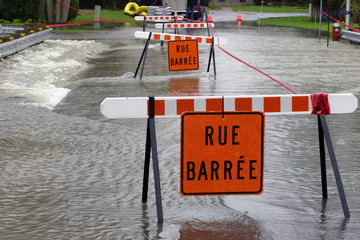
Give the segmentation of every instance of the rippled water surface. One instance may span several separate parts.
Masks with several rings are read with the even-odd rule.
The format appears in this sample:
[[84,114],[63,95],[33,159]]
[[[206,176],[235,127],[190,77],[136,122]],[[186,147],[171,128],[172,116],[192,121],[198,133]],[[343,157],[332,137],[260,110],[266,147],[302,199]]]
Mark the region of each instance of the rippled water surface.
[[[200,70],[190,72],[168,72],[167,47],[161,48],[159,42],[151,42],[142,81],[133,78],[145,41],[134,38],[133,32],[141,26],[117,26],[105,31],[89,33],[54,33],[53,39],[0,61],[0,155],[0,239],[358,239],[360,235],[359,147],[360,133],[360,112],[326,116],[338,161],[351,216],[345,220],[330,163],[328,159],[328,201],[322,199],[316,116],[305,115],[267,116],[265,129],[265,162],[264,193],[258,196],[228,196],[182,197],[179,192],[180,119],[174,118],[156,119],[157,136],[164,215],[164,224],[157,224],[153,179],[151,173],[148,204],[142,205],[141,200],[146,128],[146,119],[127,119],[107,120],[100,114],[99,105],[107,97],[171,96],[180,95],[234,95],[291,94],[288,90],[243,64],[233,59],[217,48],[215,53],[217,75],[206,72],[209,53],[209,46],[199,45]],[[358,66],[360,48],[344,42],[332,42],[326,48],[326,40],[318,40],[315,32],[276,27],[262,28],[250,25],[239,26],[234,23],[215,23],[214,35],[227,39],[226,51],[258,68],[300,93],[328,92],[337,93],[351,92],[360,97]],[[205,35],[206,31],[195,31],[191,33]]]

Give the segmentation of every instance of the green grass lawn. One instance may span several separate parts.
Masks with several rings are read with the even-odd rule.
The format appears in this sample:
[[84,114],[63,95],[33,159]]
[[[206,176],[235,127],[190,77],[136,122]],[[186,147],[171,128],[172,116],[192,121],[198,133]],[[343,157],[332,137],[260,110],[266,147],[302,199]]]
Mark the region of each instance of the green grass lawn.
[[[133,19],[133,17],[126,14],[122,11],[114,11],[108,10],[104,10],[100,12],[100,17],[112,20],[127,19]],[[83,13],[80,13],[74,21],[75,22],[90,22],[95,20],[94,19],[94,17],[92,16],[87,15]],[[94,11],[86,10],[82,11],[93,15],[94,15]],[[96,21],[101,21],[105,19],[98,19],[94,21]]]
[[[261,26],[275,26],[294,27],[308,29],[319,29],[319,23],[317,22],[311,21],[309,17],[304,16],[302,17],[289,17],[275,18],[271,18],[261,19],[260,24],[261,22]],[[322,22],[321,30],[323,31],[327,31],[328,26],[327,22]],[[330,29],[332,32],[332,26],[330,23]]]

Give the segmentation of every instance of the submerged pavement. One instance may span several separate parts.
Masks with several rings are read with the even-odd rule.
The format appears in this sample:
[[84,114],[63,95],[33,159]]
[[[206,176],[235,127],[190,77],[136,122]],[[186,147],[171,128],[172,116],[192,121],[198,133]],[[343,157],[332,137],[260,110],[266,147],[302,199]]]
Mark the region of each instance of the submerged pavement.
[[[289,17],[308,16],[308,13],[272,13],[248,12],[242,11],[241,13],[241,17],[242,21],[256,21],[260,19],[261,18],[270,18]],[[233,11],[229,8],[223,8],[220,10],[211,10],[212,16],[214,22],[235,21],[236,21],[238,16],[238,12],[237,11]]]

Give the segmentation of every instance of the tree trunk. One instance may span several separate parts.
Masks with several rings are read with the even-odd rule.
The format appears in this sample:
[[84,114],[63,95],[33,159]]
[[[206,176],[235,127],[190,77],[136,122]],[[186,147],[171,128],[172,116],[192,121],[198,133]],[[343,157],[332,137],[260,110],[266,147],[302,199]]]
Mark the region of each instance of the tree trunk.
[[46,3],[45,0],[40,0],[39,5],[39,9],[38,20],[39,22],[43,22],[44,18],[44,14],[45,8]]
[[61,0],[57,0],[55,7],[55,22],[58,23],[60,22],[60,18],[61,12],[62,6],[63,8],[62,2]]
[[116,10],[116,0],[112,0],[112,9],[115,10]]
[[51,0],[47,0],[47,7],[48,21],[49,23],[53,23],[54,21],[54,14],[53,1]]
[[62,23],[66,23],[68,18],[69,7],[67,6],[70,6],[70,0],[64,0],[64,5],[62,7],[62,13],[60,22]]

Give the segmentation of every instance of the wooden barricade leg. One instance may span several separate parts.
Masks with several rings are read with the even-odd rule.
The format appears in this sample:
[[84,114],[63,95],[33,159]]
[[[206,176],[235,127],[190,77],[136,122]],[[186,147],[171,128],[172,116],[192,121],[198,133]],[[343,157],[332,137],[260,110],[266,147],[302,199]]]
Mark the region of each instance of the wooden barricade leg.
[[326,116],[319,116],[322,128],[325,138],[330,158],[335,178],[340,198],[345,218],[350,218],[350,213],[348,207],[346,198],[345,193],[343,187],[341,178],[334,151],[332,143],[327,124],[325,117]]
[[163,223],[163,217],[162,200],[161,195],[160,178],[158,158],[157,149],[156,134],[154,114],[154,97],[149,97],[149,115],[147,127],[147,133],[145,159],[144,174],[143,185],[143,189],[142,202],[147,203],[148,180],[149,176],[150,152],[150,147],[153,161],[154,181],[157,212],[158,223]]
[[216,70],[215,55],[214,40],[214,38],[212,38],[212,42],[213,54],[213,62],[214,74],[216,77]]
[[212,44],[210,50],[210,54],[208,64],[207,72],[209,72],[210,68],[211,61],[212,57],[213,59],[214,75],[216,75],[216,71],[215,56],[214,42],[214,38],[212,38]]
[[207,24],[208,36],[210,37],[211,36],[210,33],[210,27],[208,22],[205,24]]
[[320,159],[321,172],[322,188],[322,195],[324,199],[328,199],[327,186],[326,167],[326,163],[325,161],[326,159],[325,154],[324,135],[324,134],[320,118],[319,114],[318,116],[318,129],[319,141]]
[[148,117],[147,124],[146,142],[145,157],[144,167],[143,182],[142,200],[143,204],[147,202],[148,188],[149,175],[150,157],[151,143],[150,134],[150,130],[149,119]]
[[136,77],[141,64],[142,61],[143,63],[140,76],[140,81],[142,78],[143,72],[145,64],[145,62],[147,54],[148,46],[151,38],[152,32],[151,33],[150,31],[149,36],[146,43],[143,51],[139,62],[136,70],[134,76],[135,79]]
[[[162,33],[166,32],[164,30],[165,26],[165,22],[163,22],[162,29]],[[163,46],[163,42],[162,40],[160,44],[161,46],[162,48]]]

